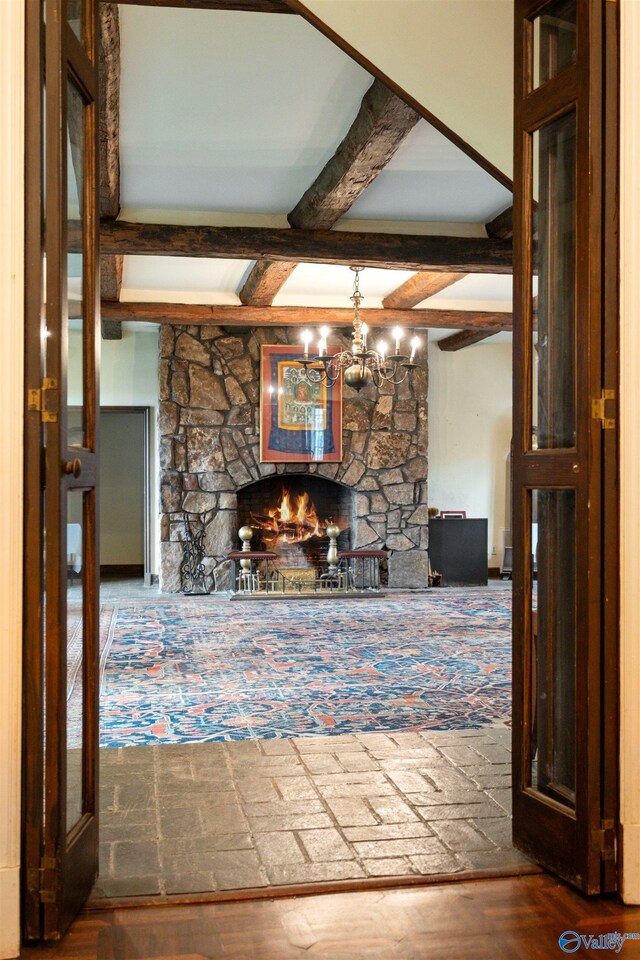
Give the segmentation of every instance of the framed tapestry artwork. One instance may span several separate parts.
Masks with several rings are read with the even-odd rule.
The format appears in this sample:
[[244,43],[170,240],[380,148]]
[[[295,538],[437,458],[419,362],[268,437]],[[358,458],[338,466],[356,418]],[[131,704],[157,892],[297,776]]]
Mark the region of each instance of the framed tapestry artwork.
[[[340,462],[342,458],[342,386],[341,377],[335,382],[315,382],[306,376],[302,360],[304,352],[303,345],[261,345],[260,421],[260,462]],[[311,365],[311,369],[322,369],[322,364]]]

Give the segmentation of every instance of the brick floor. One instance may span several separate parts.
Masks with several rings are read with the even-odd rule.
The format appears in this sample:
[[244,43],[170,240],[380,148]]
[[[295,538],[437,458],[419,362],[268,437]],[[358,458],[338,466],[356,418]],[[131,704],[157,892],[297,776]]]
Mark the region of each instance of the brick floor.
[[446,874],[491,868],[516,869],[530,862],[510,845],[510,730],[494,724],[477,730],[380,733],[241,742],[120,748],[101,750],[101,872],[93,896],[104,897],[198,892],[369,877]]

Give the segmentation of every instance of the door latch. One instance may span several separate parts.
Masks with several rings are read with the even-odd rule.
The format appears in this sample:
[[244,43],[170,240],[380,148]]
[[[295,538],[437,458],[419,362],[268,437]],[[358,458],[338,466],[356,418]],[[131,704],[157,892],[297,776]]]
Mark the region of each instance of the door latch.
[[616,421],[612,418],[606,416],[606,401],[611,400],[615,400],[615,391],[611,389],[602,389],[600,397],[592,399],[592,419],[599,420],[603,429],[614,429]]
[[52,411],[47,408],[47,394],[58,389],[58,383],[56,379],[48,377],[43,377],[40,388],[28,389],[27,394],[27,410],[39,412],[42,423],[55,423],[58,419],[57,413]]

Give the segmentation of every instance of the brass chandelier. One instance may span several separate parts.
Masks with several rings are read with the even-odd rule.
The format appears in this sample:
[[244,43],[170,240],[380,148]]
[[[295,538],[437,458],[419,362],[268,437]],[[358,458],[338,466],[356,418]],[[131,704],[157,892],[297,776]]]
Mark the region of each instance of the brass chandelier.
[[360,306],[363,299],[359,284],[359,276],[364,268],[360,266],[349,267],[355,273],[353,291],[350,298],[354,306],[352,344],[350,349],[328,354],[328,339],[330,332],[327,327],[321,327],[317,355],[311,357],[309,352],[312,336],[309,330],[303,331],[304,355],[302,361],[306,377],[311,382],[336,382],[342,373],[345,383],[358,392],[371,381],[378,387],[383,381],[397,386],[406,380],[418,365],[415,358],[420,344],[419,337],[413,336],[410,341],[411,353],[401,353],[401,343],[405,335],[403,328],[397,327],[393,330],[394,352],[388,355],[389,345],[383,340],[379,341],[374,351],[367,346],[369,328],[360,316]]

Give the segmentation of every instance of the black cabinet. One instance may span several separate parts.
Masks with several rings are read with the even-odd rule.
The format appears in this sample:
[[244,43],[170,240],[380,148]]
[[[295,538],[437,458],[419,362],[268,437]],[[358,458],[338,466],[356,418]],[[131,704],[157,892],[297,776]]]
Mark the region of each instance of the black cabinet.
[[445,519],[435,518],[429,521],[429,555],[432,571],[442,574],[442,586],[486,585],[488,581],[487,527],[488,523],[487,518],[475,519]]

